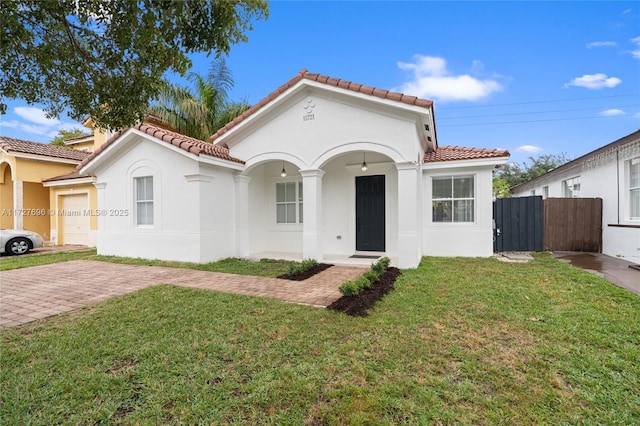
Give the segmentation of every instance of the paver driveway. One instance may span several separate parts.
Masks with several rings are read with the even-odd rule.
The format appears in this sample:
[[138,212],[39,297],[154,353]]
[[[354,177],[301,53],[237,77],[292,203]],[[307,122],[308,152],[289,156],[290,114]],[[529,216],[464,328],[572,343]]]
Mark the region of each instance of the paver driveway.
[[363,267],[334,266],[304,281],[298,282],[280,279],[165,267],[118,264],[97,261],[78,260],[6,271],[0,272],[0,327],[10,327],[75,309],[158,284],[171,284],[180,286],[277,299],[290,302],[322,306],[327,306],[341,296],[338,290],[341,283],[354,278],[363,272]]

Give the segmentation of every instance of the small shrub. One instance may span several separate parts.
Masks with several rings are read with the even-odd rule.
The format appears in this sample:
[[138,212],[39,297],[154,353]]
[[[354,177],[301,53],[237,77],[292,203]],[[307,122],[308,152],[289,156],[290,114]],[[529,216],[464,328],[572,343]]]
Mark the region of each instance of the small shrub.
[[383,257],[376,262],[372,264],[371,269],[376,272],[379,276],[385,273],[389,267],[391,262],[389,258],[387,257]]
[[317,266],[318,266],[318,262],[314,259],[306,259],[299,263],[295,262],[290,264],[286,275],[293,276],[301,274]]
[[345,296],[349,297],[357,295],[360,291],[358,285],[355,280],[351,280],[353,281],[347,281],[342,284],[339,289],[340,293]]
[[362,290],[370,288],[373,283],[377,282],[380,278],[380,276],[386,272],[390,263],[390,258],[384,257],[371,265],[371,269],[367,271],[354,280],[345,282],[340,286],[339,291],[345,296],[354,296],[360,293]]
[[354,280],[343,283],[339,289],[341,293],[345,296],[354,296],[360,293],[361,291],[370,287],[372,283],[366,276],[367,272]]
[[370,282],[368,283],[372,284],[379,280],[380,274],[373,270],[369,270],[363,274],[363,278],[364,277]]
[[360,290],[361,291],[370,287],[372,283],[366,276],[362,275],[355,280]]

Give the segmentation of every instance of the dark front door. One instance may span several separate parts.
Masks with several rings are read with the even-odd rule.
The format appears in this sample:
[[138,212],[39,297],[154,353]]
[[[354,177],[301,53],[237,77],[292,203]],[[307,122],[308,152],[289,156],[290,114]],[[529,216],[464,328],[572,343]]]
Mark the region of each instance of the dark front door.
[[356,177],[356,251],[385,251],[385,175],[376,175],[374,176],[366,176]]

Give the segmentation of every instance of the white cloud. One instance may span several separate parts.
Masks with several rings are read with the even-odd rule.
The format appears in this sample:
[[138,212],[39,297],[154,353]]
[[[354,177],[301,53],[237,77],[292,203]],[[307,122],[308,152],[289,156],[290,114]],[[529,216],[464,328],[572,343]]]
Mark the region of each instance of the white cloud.
[[575,78],[570,82],[565,84],[563,88],[568,88],[571,86],[583,87],[591,90],[606,88],[611,88],[615,87],[620,84],[622,80],[616,77],[610,77],[603,73],[597,73],[589,75],[587,74],[580,77]]
[[616,47],[617,43],[613,41],[597,41],[593,42],[587,43],[586,47],[589,49],[600,47]]
[[40,141],[45,140],[49,140],[58,135],[58,132],[63,129],[67,130],[71,130],[75,128],[82,128],[80,124],[69,122],[63,122],[58,119],[50,119],[46,117],[46,113],[42,109],[34,107],[15,107],[11,110],[15,115],[24,120],[19,120],[13,119],[0,121],[0,128],[4,127],[15,129],[21,134],[14,136],[23,139],[34,139]]
[[59,124],[61,120],[48,118],[45,111],[41,109],[34,107],[14,107],[15,114],[26,120],[30,122],[47,126],[53,126]]
[[522,145],[517,148],[516,151],[530,153],[537,153],[542,151],[543,149],[537,146],[531,145]]
[[[435,99],[443,101],[474,101],[484,98],[497,91],[502,90],[502,86],[496,80],[477,78],[467,74],[457,75],[452,74],[447,68],[447,64],[445,58],[420,55],[414,55],[414,62],[397,62],[399,69],[413,71],[413,78],[402,85],[397,89],[403,93],[429,99]],[[473,71],[480,72],[484,67],[482,62],[475,60],[472,65]]]
[[635,118],[640,118],[640,112],[636,113],[632,116]]
[[634,57],[640,59],[640,36],[629,40],[636,45],[636,49],[635,49],[628,52]]
[[[48,138],[53,138],[58,134],[58,130],[51,127],[42,125],[30,124],[22,122],[15,120],[3,120],[1,126],[4,127],[13,128],[21,132],[28,133],[32,135],[46,136]],[[21,137],[24,139],[28,139],[28,137]]]
[[626,115],[626,114],[623,110],[617,109],[609,109],[607,110],[601,111],[599,115],[602,116],[606,117],[617,116]]

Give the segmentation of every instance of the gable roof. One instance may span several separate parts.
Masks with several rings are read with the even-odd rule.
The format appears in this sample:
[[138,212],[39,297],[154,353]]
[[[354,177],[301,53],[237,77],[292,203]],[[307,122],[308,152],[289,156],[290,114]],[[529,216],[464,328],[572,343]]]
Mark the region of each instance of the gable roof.
[[147,123],[142,123],[125,130],[117,133],[98,148],[78,165],[77,169],[79,170],[91,161],[122,136],[127,130],[134,129],[143,132],[163,142],[177,147],[185,151],[199,156],[206,155],[233,162],[243,164],[245,162],[229,155],[229,149],[206,142],[152,125]]
[[247,110],[242,114],[227,124],[210,137],[210,141],[213,142],[232,129],[299,82],[304,79],[321,83],[330,86],[337,87],[355,92],[412,105],[429,109],[433,114],[433,101],[403,94],[360,84],[315,73],[311,73],[303,68],[298,74]]
[[70,160],[81,161],[88,157],[89,153],[87,152],[75,150],[71,148],[46,144],[18,139],[0,136],[0,148],[8,153],[13,153],[11,152],[42,156],[46,157]]
[[60,181],[67,180],[81,179],[94,178],[95,176],[87,174],[80,174],[78,170],[76,168],[76,170],[70,173],[63,175],[56,176],[42,180],[43,183]]
[[448,146],[444,146],[442,147],[437,147],[435,151],[425,153],[423,160],[426,163],[451,161],[498,158],[511,156],[508,150],[501,149],[467,148],[468,147]]
[[640,130],[636,131],[613,142],[608,144],[564,164],[544,174],[533,179],[515,186],[511,188],[512,191],[517,188],[522,187],[526,188],[529,184],[537,182],[554,176],[570,169],[584,165],[584,164],[620,150],[625,146],[634,143],[640,143]]

